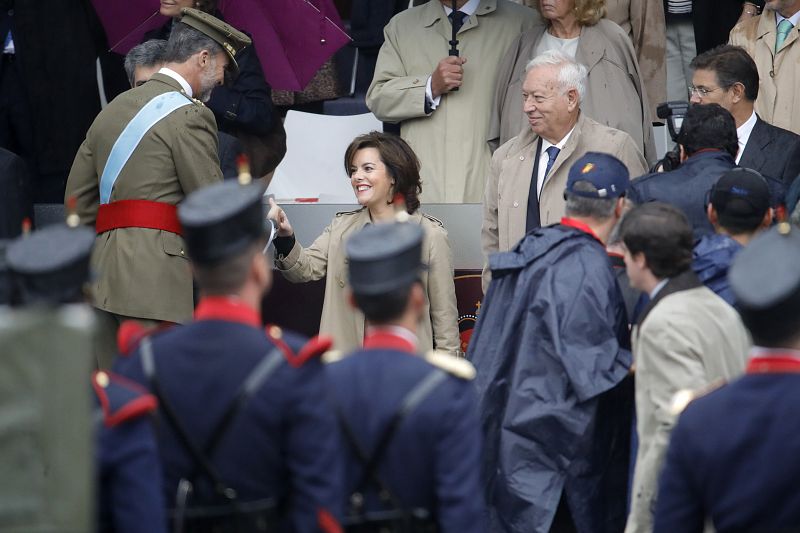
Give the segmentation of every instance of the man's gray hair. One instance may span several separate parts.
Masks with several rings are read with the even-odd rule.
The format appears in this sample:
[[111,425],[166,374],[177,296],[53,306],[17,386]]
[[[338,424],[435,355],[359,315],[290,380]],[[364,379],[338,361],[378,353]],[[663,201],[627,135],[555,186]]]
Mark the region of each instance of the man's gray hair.
[[[617,198],[593,198],[565,192],[566,207],[565,212],[566,216],[575,216],[595,219],[598,221],[604,221],[609,219],[614,215],[614,211],[617,203]],[[581,181],[576,183],[573,187],[577,192],[596,192],[597,188],[588,181]]]
[[200,31],[181,22],[174,23],[174,25],[166,46],[164,58],[164,63],[185,63],[191,56],[206,49],[212,57],[225,52],[221,45]]
[[586,94],[586,84],[588,73],[587,68],[570,56],[558,50],[549,50],[535,57],[528,62],[525,69],[526,73],[536,67],[551,66],[558,66],[559,68],[557,80],[560,88],[565,92],[572,88],[578,92],[579,102],[583,102]]
[[140,44],[131,49],[125,57],[124,62],[124,66],[130,85],[133,86],[135,77],[135,71],[136,67],[153,67],[164,63],[164,58],[167,41],[159,39],[153,39]]

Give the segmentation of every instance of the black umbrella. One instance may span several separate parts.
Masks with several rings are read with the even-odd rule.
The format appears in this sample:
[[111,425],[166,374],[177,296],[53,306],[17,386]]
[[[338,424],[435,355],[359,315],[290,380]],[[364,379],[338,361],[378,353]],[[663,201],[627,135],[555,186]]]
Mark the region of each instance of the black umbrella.
[[[459,28],[456,24],[457,16],[456,14],[457,10],[457,0],[452,0],[452,17],[451,21],[452,31],[452,37],[449,43],[451,47],[449,51],[449,56],[459,56],[459,51],[457,47],[459,41],[457,39],[457,32]],[[454,91],[458,91],[459,87],[456,87],[451,90]]]

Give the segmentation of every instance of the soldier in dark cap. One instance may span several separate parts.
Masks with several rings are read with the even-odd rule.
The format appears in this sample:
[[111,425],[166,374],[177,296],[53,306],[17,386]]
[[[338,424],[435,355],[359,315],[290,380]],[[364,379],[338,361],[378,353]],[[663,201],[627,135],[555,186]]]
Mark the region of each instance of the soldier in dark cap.
[[[97,468],[99,511],[96,527],[91,526],[91,478],[89,388],[84,385],[92,362],[91,339],[94,329],[93,312],[84,302],[90,273],[89,258],[96,236],[88,228],[60,226],[49,227],[17,239],[8,249],[8,262],[17,307],[7,314],[0,313],[0,342],[3,346],[3,369],[0,387],[4,410],[36,414],[33,433],[38,444],[35,453],[43,454],[41,470],[28,462],[14,466],[1,464],[0,499],[5,502],[32,496],[29,501],[42,501],[42,508],[30,513],[25,521],[13,521],[20,530],[91,531],[125,533],[166,531],[164,506],[160,491],[161,475],[153,429],[147,415],[156,409],[156,399],[141,388],[107,372],[95,372],[91,379],[97,413],[95,419],[95,461]],[[12,443],[2,456],[11,462],[19,457],[13,450],[15,445],[30,446],[30,441],[13,439],[13,428],[3,427],[9,434],[0,438]],[[11,380],[25,396],[14,398],[5,380]],[[25,493],[25,487],[40,487],[38,494]]]
[[262,186],[227,181],[192,193],[180,206],[178,212],[201,297],[192,324],[163,330],[142,339],[132,356],[117,358],[119,372],[150,389],[159,398],[159,448],[165,475],[163,493],[172,509],[175,531],[251,532],[287,530],[299,532],[337,531],[336,505],[339,496],[340,466],[336,422],[325,396],[324,367],[318,356],[330,346],[330,342],[310,341],[274,326],[263,328],[260,313],[262,298],[272,283],[269,261],[262,252],[268,240]]
[[632,401],[629,372],[632,363],[626,314],[605,245],[622,212],[630,181],[627,168],[616,156],[588,151],[570,167],[565,191],[566,215],[559,224],[531,231],[511,251],[490,255],[491,281],[469,348],[468,357],[475,363],[486,454],[483,464],[492,530],[522,533],[622,531],[624,522]]
[[785,222],[758,236],[738,254],[729,273],[729,280],[743,321],[755,342],[744,376],[714,391],[695,391],[696,399],[687,405],[673,431],[661,480],[655,518],[655,532],[701,532],[709,520],[718,533],[741,531],[796,531],[800,521],[800,460],[800,298],[800,229]]
[[92,262],[98,274],[93,283],[94,304],[98,309],[100,337],[97,353],[101,367],[110,366],[115,350],[114,340],[117,328],[123,320],[133,318],[150,325],[160,322],[180,323],[191,319],[193,306],[192,279],[175,206],[190,192],[223,179],[217,154],[217,129],[214,115],[203,103],[223,80],[225,68],[236,70],[235,52],[251,43],[247,36],[208,14],[192,9],[186,9],[167,42],[163,67],[144,84],[120,95],[97,116],[77,154],[67,181],[66,198],[75,197],[81,223],[93,226],[98,236]]
[[366,226],[347,240],[348,277],[352,291],[352,303],[365,314],[367,325],[363,347],[329,367],[330,388],[346,443],[340,453],[345,459],[345,490],[339,495],[346,510],[346,530],[357,532],[388,531],[399,532],[441,531],[465,533],[485,531],[483,498],[479,475],[481,440],[476,411],[476,399],[470,381],[475,375],[471,363],[444,352],[419,353],[416,332],[426,302],[421,282],[423,231],[418,224],[389,222]]

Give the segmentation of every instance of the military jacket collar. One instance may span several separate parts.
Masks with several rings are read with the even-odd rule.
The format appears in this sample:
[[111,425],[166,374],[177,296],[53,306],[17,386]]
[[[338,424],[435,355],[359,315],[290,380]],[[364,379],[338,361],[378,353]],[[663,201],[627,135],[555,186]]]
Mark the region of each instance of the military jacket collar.
[[262,324],[260,313],[235,297],[225,296],[213,296],[202,299],[195,310],[194,317],[196,321],[207,320],[219,320],[231,322],[237,322],[254,327],[260,328]]
[[382,349],[395,350],[413,354],[417,354],[417,345],[416,336],[405,328],[388,326],[390,327],[375,327],[369,328],[365,337],[363,345],[364,349]]

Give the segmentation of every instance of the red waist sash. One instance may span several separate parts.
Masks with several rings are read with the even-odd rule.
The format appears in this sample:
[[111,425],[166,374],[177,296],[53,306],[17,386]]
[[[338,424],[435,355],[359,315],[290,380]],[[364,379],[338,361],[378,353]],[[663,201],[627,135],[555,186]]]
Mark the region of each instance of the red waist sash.
[[145,200],[121,200],[100,205],[97,215],[96,224],[96,231],[98,235],[114,229],[133,227],[162,230],[181,235],[182,229],[177,214],[177,206],[170,204]]

